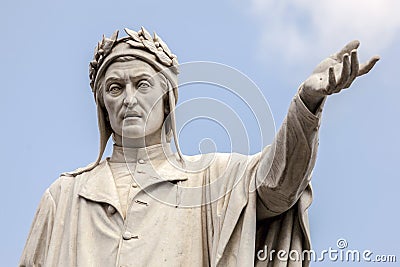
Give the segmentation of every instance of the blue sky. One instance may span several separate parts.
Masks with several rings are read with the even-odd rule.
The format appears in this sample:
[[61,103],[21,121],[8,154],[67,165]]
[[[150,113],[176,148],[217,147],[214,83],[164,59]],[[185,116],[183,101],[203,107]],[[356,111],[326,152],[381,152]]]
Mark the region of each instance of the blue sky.
[[[143,25],[151,32],[155,31],[166,41],[181,63],[193,61],[214,61],[236,68],[256,83],[268,101],[277,126],[281,124],[291,100],[302,81],[306,79],[318,62],[336,51],[349,41],[356,39],[361,40],[360,56],[363,61],[378,53],[382,59],[370,74],[358,79],[349,90],[329,98],[324,109],[320,138],[319,154],[313,177],[314,201],[310,209],[311,232],[314,249],[318,251],[336,246],[336,239],[345,238],[351,249],[370,249],[376,254],[395,254],[400,261],[397,196],[400,185],[398,167],[400,146],[399,135],[400,95],[398,83],[400,54],[399,50],[400,4],[394,0],[306,1],[243,0],[203,1],[17,1],[3,3],[0,13],[0,28],[2,35],[0,60],[2,91],[0,110],[2,115],[1,148],[2,185],[1,194],[1,257],[3,266],[16,266],[38,203],[43,192],[61,173],[90,163],[95,159],[98,147],[98,136],[94,100],[89,86],[88,67],[94,48],[103,33],[109,36],[116,29],[127,27],[137,30]],[[191,133],[201,133],[205,137],[213,135],[190,126],[181,140],[184,152],[196,153],[197,146],[191,146]],[[199,95],[195,91],[182,94],[180,102]],[[311,266],[345,265],[341,263],[322,262]],[[395,266],[390,263],[373,266]],[[216,125],[208,129],[220,131]],[[220,150],[226,145],[222,139]]]

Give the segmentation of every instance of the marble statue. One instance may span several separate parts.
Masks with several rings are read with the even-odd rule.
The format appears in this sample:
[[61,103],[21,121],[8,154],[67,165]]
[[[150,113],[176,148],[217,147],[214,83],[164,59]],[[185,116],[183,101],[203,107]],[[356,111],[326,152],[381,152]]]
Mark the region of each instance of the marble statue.
[[[96,47],[94,58],[90,63],[90,83],[97,106],[98,123],[100,134],[100,150],[96,161],[86,167],[62,174],[45,192],[38,208],[18,266],[309,266],[309,259],[280,259],[275,256],[262,261],[256,256],[258,251],[266,246],[272,250],[301,251],[311,249],[307,210],[312,200],[310,180],[316,157],[321,113],[326,97],[348,88],[357,77],[368,73],[380,58],[374,57],[364,64],[359,64],[357,52],[359,41],[350,42],[339,52],[322,61],[299,88],[290,105],[287,115],[272,144],[253,156],[217,153],[210,164],[195,171],[187,171],[185,165],[201,165],[204,157],[182,155],[177,138],[174,110],[178,96],[178,79],[179,65],[177,59],[160,37],[142,28],[138,31],[124,29],[128,36],[118,39],[118,30],[109,38],[103,38]],[[112,136],[114,142],[112,156],[102,160],[107,141]],[[177,152],[173,152],[169,146],[173,138]]]

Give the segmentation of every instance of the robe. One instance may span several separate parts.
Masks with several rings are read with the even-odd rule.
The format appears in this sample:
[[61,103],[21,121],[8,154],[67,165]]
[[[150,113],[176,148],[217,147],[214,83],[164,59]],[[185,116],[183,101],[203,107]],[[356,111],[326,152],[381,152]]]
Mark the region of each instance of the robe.
[[292,101],[287,115],[272,144],[257,154],[248,156],[235,153],[219,153],[184,157],[188,168],[182,169],[176,159],[176,155],[160,144],[150,147],[124,150],[128,168],[132,174],[133,182],[136,186],[124,217],[108,158],[92,170],[79,175],[63,174],[45,192],[41,200],[29,233],[19,266],[309,266],[309,259],[283,259],[267,252],[273,250],[296,251],[300,254],[311,247],[307,211],[312,199],[310,180],[316,157],[321,109],[314,114],[309,111],[297,94]]

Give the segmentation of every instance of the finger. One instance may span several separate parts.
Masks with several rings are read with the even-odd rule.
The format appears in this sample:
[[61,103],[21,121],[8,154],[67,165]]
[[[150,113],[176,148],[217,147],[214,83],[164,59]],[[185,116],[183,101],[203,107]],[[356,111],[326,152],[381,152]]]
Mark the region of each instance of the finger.
[[351,71],[350,66],[350,61],[348,53],[343,56],[342,70],[340,78],[337,84],[336,85],[336,90],[334,91],[335,93],[341,91],[339,90],[343,89],[349,79],[349,76]]
[[352,50],[357,49],[359,47],[360,43],[358,40],[354,40],[350,42],[344,47],[344,48],[335,55],[338,60],[341,60],[345,54],[350,54]]
[[378,56],[374,56],[366,63],[361,65],[360,70],[359,68],[358,75],[356,76],[361,76],[369,72],[380,59],[380,57]]
[[351,53],[351,70],[348,81],[347,82],[344,87],[344,88],[348,88],[355,79],[357,77],[359,70],[359,63],[357,51],[355,48]]
[[334,91],[336,87],[336,80],[334,71],[334,67],[330,67],[328,71],[328,81],[327,92],[328,94],[332,94]]

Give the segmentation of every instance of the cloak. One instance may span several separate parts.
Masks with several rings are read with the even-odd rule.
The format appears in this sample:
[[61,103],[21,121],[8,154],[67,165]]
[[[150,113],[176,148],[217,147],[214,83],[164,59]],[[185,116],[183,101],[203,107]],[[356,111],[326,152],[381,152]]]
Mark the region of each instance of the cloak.
[[[107,158],[92,170],[78,175],[64,174],[47,189],[42,198],[37,211],[21,258],[19,266],[233,266],[309,266],[309,259],[293,259],[287,255],[300,255],[311,247],[307,210],[312,201],[310,180],[317,153],[320,109],[315,116],[306,107],[297,94],[289,107],[289,111],[272,144],[256,155],[225,154],[221,153],[186,157],[193,171],[178,169],[175,155],[171,152],[165,152],[162,145],[128,150],[127,166],[139,187],[134,194],[125,219],[121,215],[121,207],[111,170]],[[286,260],[273,252],[286,251]]]

